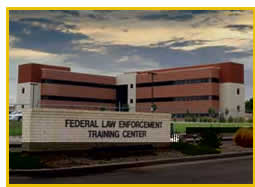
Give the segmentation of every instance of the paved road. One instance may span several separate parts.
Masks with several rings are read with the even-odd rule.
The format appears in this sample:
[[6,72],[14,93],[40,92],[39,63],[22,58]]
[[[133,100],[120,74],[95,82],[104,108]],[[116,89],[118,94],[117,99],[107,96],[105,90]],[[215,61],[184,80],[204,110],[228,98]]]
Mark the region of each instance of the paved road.
[[66,184],[83,183],[91,184],[95,183],[100,184],[105,184],[109,183],[112,184],[116,183],[123,184],[123,183],[134,184],[144,183],[151,184],[167,183],[178,184],[188,184],[195,183],[193,184],[204,183],[242,183],[240,184],[248,183],[252,183],[252,156],[248,156],[244,157],[225,159],[220,159],[205,161],[200,161],[183,163],[175,164],[168,164],[136,168],[122,169],[107,173],[93,174],[81,176],[59,177],[38,177],[12,176],[10,178],[10,183],[48,183],[68,183]]

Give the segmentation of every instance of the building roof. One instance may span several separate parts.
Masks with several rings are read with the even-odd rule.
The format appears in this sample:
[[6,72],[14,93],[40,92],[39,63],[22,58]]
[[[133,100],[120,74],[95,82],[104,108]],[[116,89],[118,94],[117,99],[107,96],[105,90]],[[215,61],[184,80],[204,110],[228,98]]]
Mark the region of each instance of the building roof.
[[211,68],[213,67],[218,68],[222,65],[231,64],[238,64],[242,65],[242,64],[234,62],[219,62],[217,63],[212,64],[198,65],[190,66],[178,67],[168,68],[152,70],[143,71],[139,71],[136,73],[140,74],[152,72],[154,73],[158,73],[169,72],[179,70],[188,70],[202,68]]

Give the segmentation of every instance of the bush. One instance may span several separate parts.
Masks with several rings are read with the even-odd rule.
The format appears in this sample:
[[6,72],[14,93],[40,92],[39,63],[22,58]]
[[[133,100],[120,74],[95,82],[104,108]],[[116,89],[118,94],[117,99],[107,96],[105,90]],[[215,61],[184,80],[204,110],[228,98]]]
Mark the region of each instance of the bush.
[[231,115],[228,119],[229,124],[230,123],[233,123],[233,117]]
[[104,107],[100,107],[100,111],[105,111],[107,109]]
[[235,144],[243,147],[247,147],[252,148],[253,146],[253,128],[241,128],[235,133],[234,138],[234,142],[237,143]]
[[208,122],[213,122],[212,118],[209,117],[207,121]]
[[192,116],[192,122],[197,122],[197,118],[194,116]]
[[202,146],[203,145],[215,148],[219,148],[222,144],[222,136],[216,131],[211,128],[209,128],[200,133],[200,134],[201,140],[200,138],[199,144]]
[[171,148],[179,151],[183,153],[183,154],[190,155],[198,155],[209,154],[213,154],[220,153],[220,150],[218,149],[203,145],[197,145],[186,143],[180,142],[178,143],[172,143],[170,147]]
[[156,104],[152,104],[151,107],[151,111],[154,112],[157,110],[157,105]]
[[243,117],[239,117],[238,120],[238,122],[243,123],[245,122],[245,119]]
[[248,118],[248,123],[253,123],[253,119],[251,117],[249,120]]
[[208,118],[206,117],[202,117],[201,119],[200,117],[200,122],[208,122]]
[[123,104],[122,109],[122,111],[128,112],[129,110],[129,105],[127,104]]
[[235,117],[237,118],[233,118],[233,122],[237,123],[241,123],[245,122],[245,119],[242,117]]
[[185,120],[187,122],[192,122],[192,117],[185,117],[184,121]]
[[18,152],[10,152],[9,155],[9,167],[13,169],[36,169],[40,168],[45,167],[44,164],[42,164],[39,157],[38,156],[34,156],[29,154],[26,154]]
[[215,123],[218,122],[216,118],[213,118],[212,121],[213,122]]
[[224,118],[224,114],[221,114],[219,120],[221,123],[225,123],[226,121],[225,116]]

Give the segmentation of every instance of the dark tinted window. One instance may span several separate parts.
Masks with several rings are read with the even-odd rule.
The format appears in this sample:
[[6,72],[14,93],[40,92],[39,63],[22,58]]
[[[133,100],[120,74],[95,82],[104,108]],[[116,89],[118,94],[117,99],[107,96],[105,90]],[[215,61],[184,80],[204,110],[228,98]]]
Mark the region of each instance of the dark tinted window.
[[237,109],[237,111],[240,112],[240,106],[238,104]]

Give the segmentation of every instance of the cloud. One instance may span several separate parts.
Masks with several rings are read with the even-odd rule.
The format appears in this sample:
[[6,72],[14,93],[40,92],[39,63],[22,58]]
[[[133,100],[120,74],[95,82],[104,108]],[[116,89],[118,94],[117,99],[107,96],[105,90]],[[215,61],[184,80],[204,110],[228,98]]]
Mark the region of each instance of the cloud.
[[20,22],[27,23],[33,26],[37,26],[41,27],[45,29],[52,30],[62,30],[64,32],[75,29],[76,27],[75,25],[71,25],[67,24],[64,23],[59,21],[55,21],[43,18],[24,18],[19,20]]
[[240,25],[228,25],[224,27],[230,29],[234,31],[245,32],[252,31],[253,30],[253,26],[251,25],[244,25],[238,24]]
[[[52,11],[10,11],[10,79],[13,80],[10,84],[15,84],[17,73],[17,65],[23,63],[33,62],[56,65],[68,66],[72,68],[72,71],[78,72],[111,75],[115,75],[122,72],[185,66],[214,63],[225,61],[233,61],[245,64],[246,87],[247,91],[246,97],[251,96],[253,86],[251,78],[252,76],[252,61],[253,35],[252,31],[253,17],[252,11],[210,11],[206,10],[156,11],[148,11],[136,10],[132,11],[114,10],[82,10],[78,11],[58,10]],[[14,92],[9,92],[12,97]]]
[[10,57],[14,59],[23,58],[24,58],[29,61],[38,60],[44,59],[48,57],[57,57],[57,55],[43,52],[39,51],[29,50],[30,49],[15,48],[11,48],[9,52]]
[[[72,46],[73,48],[72,42],[76,40],[83,40],[88,39],[90,38],[86,35],[78,33],[66,32],[61,31],[57,30],[47,30],[47,29],[31,25],[26,23],[18,22],[17,21],[13,22],[11,20],[10,25],[10,34],[15,37],[20,38],[18,39],[20,40],[15,42],[15,47],[20,48],[30,49],[40,51],[52,53],[72,53]],[[28,31],[31,34],[27,34]]]
[[139,19],[152,21],[161,20],[179,21],[186,21],[190,20],[194,18],[194,16],[202,14],[208,14],[215,13],[218,11],[208,10],[189,10],[181,11],[183,10],[177,11],[174,10],[170,11],[159,11],[158,13],[154,13],[150,12],[150,14],[144,14],[146,15],[139,16]]
[[49,10],[50,12],[57,13],[61,13],[66,16],[72,16],[79,17],[80,15],[79,11],[71,10]]

